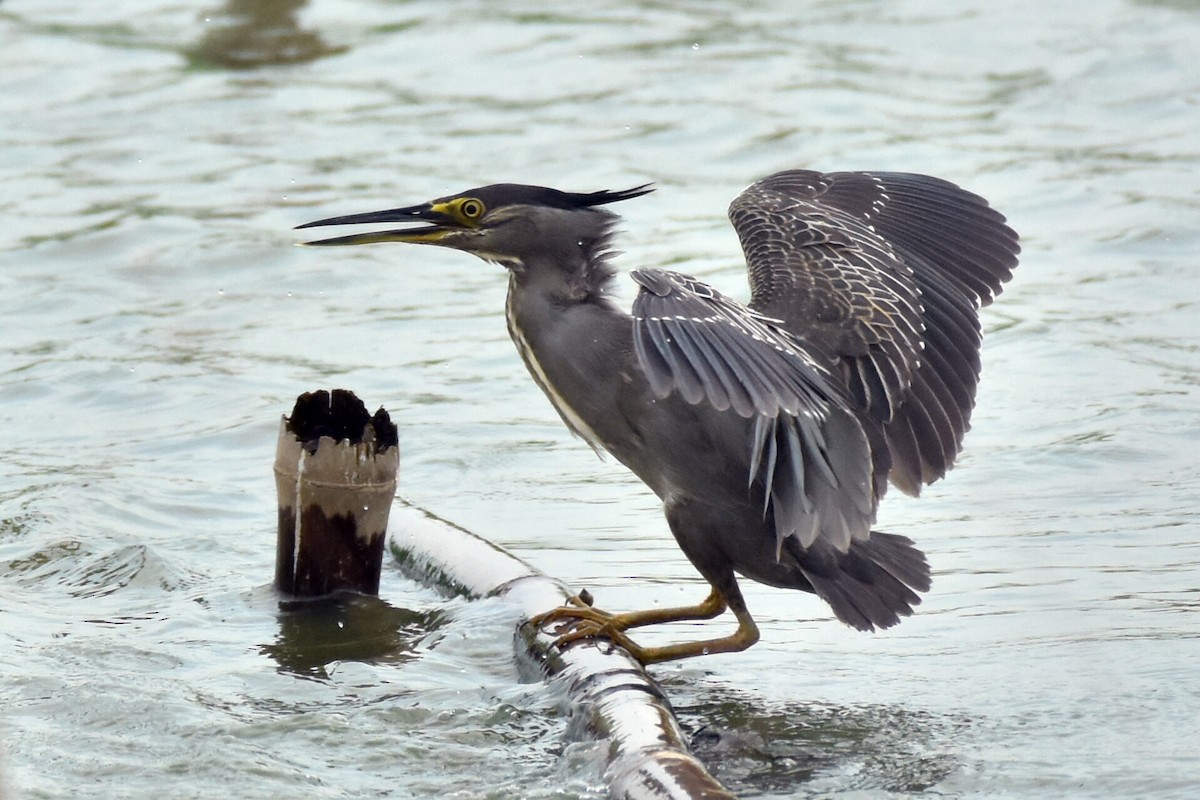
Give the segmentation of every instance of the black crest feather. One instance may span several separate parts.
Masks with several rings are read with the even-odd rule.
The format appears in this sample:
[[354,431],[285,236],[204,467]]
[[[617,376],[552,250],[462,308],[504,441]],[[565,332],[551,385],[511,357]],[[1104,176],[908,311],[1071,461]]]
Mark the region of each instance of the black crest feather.
[[441,199],[437,202],[467,196],[478,198],[490,209],[510,205],[524,205],[557,208],[565,210],[574,210],[598,206],[635,198],[654,191],[653,184],[646,184],[623,190],[604,190],[588,193],[571,193],[545,187],[517,184],[493,184]]

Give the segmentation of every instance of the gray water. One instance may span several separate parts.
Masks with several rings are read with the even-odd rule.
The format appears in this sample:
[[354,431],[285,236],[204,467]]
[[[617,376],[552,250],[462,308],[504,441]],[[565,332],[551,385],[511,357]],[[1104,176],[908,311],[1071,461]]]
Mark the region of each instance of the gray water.
[[[295,249],[292,226],[319,217],[409,204],[484,183],[515,180],[583,191],[657,182],[659,192],[624,205],[623,268],[667,265],[745,297],[744,267],[723,209],[744,184],[779,168],[908,170],[942,175],[988,197],[1023,235],[1023,263],[1002,299],[985,311],[985,371],[973,428],[958,468],[918,500],[889,496],[879,526],[917,538],[935,566],[934,588],[913,619],[874,637],[843,628],[815,597],[746,585],[764,640],[750,651],[655,668],[709,766],[743,797],[1193,797],[1200,788],[1200,316],[1200,2],[1062,2],[386,2],[379,0],[230,2],[0,0],[0,773],[9,798],[595,798],[603,796],[597,747],[567,743],[558,698],[519,680],[511,661],[512,611],[497,602],[444,601],[385,566],[382,601],[344,604],[318,616],[281,612],[270,589],[275,515],[271,462],[278,420],[300,391],[341,385],[400,422],[403,497],[491,539],[617,610],[699,600],[706,589],[674,546],[652,496],[632,477],[570,436],[526,374],[504,332],[502,271],[456,253],[383,246],[337,251]],[[683,625],[646,641],[704,635]]]

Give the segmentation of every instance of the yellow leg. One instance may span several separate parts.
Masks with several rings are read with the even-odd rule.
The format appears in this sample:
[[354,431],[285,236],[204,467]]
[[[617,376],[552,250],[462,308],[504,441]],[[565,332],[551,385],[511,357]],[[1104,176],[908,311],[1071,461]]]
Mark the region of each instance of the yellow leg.
[[623,633],[630,628],[675,621],[712,619],[725,611],[727,607],[725,599],[715,587],[705,600],[695,606],[676,607],[615,614],[590,607],[589,598],[572,598],[569,605],[555,609],[530,621],[537,627],[560,621],[568,623],[557,630],[562,634],[555,643],[559,648],[575,641],[588,638],[605,638],[629,651],[631,655],[643,664],[655,663],[695,656],[744,650],[758,641],[759,633],[753,620],[744,608],[734,611],[739,623],[737,631],[728,637],[643,649]]
[[718,591],[714,588],[703,602],[695,606],[674,607],[616,614],[593,608],[591,595],[585,591],[568,599],[568,604],[533,618],[530,622],[539,627],[551,622],[566,620],[580,620],[603,625],[606,632],[616,632],[647,625],[678,621],[711,619],[726,611],[726,603]]
[[739,652],[748,648],[759,640],[759,630],[747,611],[734,612],[739,624],[738,628],[734,633],[726,637],[701,641],[680,643],[658,647],[641,647],[630,641],[622,634],[623,642],[617,642],[630,651],[631,655],[644,665],[649,664],[718,653]]

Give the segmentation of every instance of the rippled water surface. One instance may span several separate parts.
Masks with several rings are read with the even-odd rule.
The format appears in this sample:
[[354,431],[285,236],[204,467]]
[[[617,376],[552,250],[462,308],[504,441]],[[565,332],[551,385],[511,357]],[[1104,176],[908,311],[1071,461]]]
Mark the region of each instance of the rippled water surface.
[[889,496],[879,525],[917,538],[935,566],[934,588],[914,619],[875,637],[847,630],[812,596],[746,586],[764,640],[749,652],[656,668],[705,760],[742,797],[1194,797],[1200,782],[1200,457],[1200,132],[1200,2],[1123,2],[407,2],[372,0],[78,3],[0,0],[0,579],[0,769],[10,797],[233,797],[601,798],[596,749],[567,743],[556,698],[518,679],[511,660],[512,611],[499,603],[446,602],[386,567],[381,602],[346,603],[318,616],[282,612],[270,590],[275,514],[271,462],[278,418],[302,390],[344,385],[400,422],[405,498],[493,540],[617,609],[699,600],[705,588],[675,547],[652,497],[636,480],[571,437],[526,374],[504,332],[502,271],[461,255],[390,247],[301,251],[290,227],[318,217],[404,205],[495,180],[540,183],[578,191],[657,182],[659,192],[625,205],[624,266],[677,267],[745,297],[741,256],[723,209],[747,182],[782,167],[875,168],[937,173],[987,196],[1023,235],[1023,264],[1004,297],[986,312],[985,372],[974,427],[957,470],[917,501]]

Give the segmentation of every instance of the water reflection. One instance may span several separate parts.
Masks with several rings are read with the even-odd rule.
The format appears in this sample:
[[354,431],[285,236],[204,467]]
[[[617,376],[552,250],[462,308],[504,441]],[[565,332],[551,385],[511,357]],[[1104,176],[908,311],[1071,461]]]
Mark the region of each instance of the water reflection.
[[198,44],[186,54],[191,65],[202,68],[248,69],[265,66],[304,63],[342,52],[347,48],[328,46],[317,33],[300,29],[297,13],[307,0],[228,0],[221,8],[205,15],[207,32]]
[[279,605],[279,632],[275,642],[261,647],[261,652],[276,660],[280,671],[324,680],[329,677],[326,669],[331,663],[344,661],[381,662],[402,662],[415,659],[419,640],[441,624],[440,615],[394,607],[378,597],[350,594],[342,594],[318,599],[281,601]]
[[948,748],[953,735],[966,727],[966,722],[896,706],[866,706],[844,707],[825,704],[764,704],[759,699],[731,693],[728,687],[722,687],[719,694],[701,695],[675,705],[682,724],[691,732],[693,751],[725,785],[739,795],[778,791],[790,794],[802,785],[817,790],[824,780],[834,780],[839,787],[902,793],[922,792],[938,784],[961,767],[958,757]]

